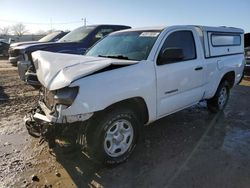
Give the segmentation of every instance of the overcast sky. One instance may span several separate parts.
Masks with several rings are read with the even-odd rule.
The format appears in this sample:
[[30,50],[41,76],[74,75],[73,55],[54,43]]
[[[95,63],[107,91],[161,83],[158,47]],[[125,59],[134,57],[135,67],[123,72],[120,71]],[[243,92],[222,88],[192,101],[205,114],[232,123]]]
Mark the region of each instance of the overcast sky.
[[250,32],[250,0],[171,0],[173,1],[165,0],[121,0],[123,1],[115,0],[44,0],[0,0],[0,28],[8,25],[12,25],[19,22],[25,24],[30,32],[36,32],[40,30],[58,29],[63,30],[71,30],[84,24],[82,18],[87,18],[87,24],[99,24],[103,23],[112,24],[122,24],[129,25],[133,27],[152,26],[165,25],[196,24],[200,25],[219,26],[223,25],[243,28],[246,32]]

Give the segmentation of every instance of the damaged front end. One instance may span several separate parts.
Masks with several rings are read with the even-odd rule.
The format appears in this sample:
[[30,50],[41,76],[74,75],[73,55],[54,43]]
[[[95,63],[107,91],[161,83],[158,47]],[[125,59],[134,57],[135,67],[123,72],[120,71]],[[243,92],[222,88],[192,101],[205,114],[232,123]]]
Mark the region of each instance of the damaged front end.
[[77,135],[78,137],[79,128],[84,128],[86,123],[85,120],[89,119],[93,115],[92,113],[86,114],[79,114],[75,115],[64,113],[72,104],[78,93],[78,87],[67,87],[54,91],[49,91],[43,87],[40,91],[40,98],[37,106],[32,110],[24,117],[24,121],[27,129],[30,135],[34,137],[39,138],[39,137],[43,139],[49,143],[49,147],[54,147],[56,139],[62,139],[66,140],[71,143],[76,143]]
[[42,111],[40,107],[38,106],[29,113],[24,117],[24,121],[29,134],[34,137],[37,138],[41,138],[47,141],[49,145],[50,148],[53,148],[55,144],[56,134],[57,133],[58,135],[58,131],[56,131],[56,126],[52,124],[41,120],[34,117],[35,114],[37,113],[41,113]]
[[[138,61],[97,57],[75,55],[71,54],[55,53],[43,51],[36,51],[32,53],[32,59],[35,67],[38,80],[42,86],[40,94],[40,99],[37,107],[28,114],[25,118],[25,123],[28,130],[31,135],[37,137],[43,137],[53,145],[55,138],[66,135],[70,133],[76,137],[79,132],[75,133],[73,132],[77,131],[79,126],[73,126],[76,124],[81,124],[81,128],[86,121],[95,114],[93,113],[101,109],[90,108],[88,103],[83,98],[84,96],[79,87],[83,87],[80,82],[76,85],[75,81],[81,80],[85,77],[90,76],[101,71],[110,70],[110,67],[115,66],[118,68],[138,63]],[[94,96],[91,100],[95,100]]]

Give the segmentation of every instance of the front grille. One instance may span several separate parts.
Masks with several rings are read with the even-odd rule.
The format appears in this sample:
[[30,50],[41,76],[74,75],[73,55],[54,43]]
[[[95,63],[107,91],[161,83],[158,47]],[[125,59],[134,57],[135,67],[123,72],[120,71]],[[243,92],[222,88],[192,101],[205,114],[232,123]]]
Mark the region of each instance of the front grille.
[[50,91],[45,88],[43,90],[43,98],[44,102],[48,109],[49,108],[51,110],[53,109],[54,103],[54,99],[55,91]]

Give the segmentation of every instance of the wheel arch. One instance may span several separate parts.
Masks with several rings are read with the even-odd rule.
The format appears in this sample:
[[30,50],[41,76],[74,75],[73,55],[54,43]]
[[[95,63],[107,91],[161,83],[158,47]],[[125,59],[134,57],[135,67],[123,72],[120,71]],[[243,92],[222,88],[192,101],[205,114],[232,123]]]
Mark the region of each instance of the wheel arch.
[[222,82],[226,80],[229,84],[230,88],[232,88],[234,86],[235,82],[235,72],[233,70],[229,70],[231,71],[228,71],[223,74],[219,77],[218,77],[213,81],[215,82],[210,83],[210,87],[208,91],[207,91],[208,93],[206,99],[208,99],[212,98],[215,94],[219,86]]
[[134,98],[130,98],[122,100],[112,104],[104,109],[104,111],[106,111],[111,110],[115,108],[126,107],[130,109],[134,110],[134,111],[138,116],[140,120],[143,124],[146,124],[149,120],[149,113],[147,105],[145,101],[142,97],[132,97]]
[[[225,73],[220,82],[219,84],[221,83],[221,82],[226,81],[229,83],[230,88],[232,88],[234,86],[235,82],[235,72],[234,71],[230,71],[226,73]],[[218,87],[219,86],[218,84],[217,89]]]

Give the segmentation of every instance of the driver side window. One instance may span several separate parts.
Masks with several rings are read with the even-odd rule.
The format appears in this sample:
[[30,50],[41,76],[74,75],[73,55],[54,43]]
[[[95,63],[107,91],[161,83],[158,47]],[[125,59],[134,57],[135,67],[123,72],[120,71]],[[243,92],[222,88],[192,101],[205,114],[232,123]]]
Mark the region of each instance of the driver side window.
[[[191,31],[177,31],[170,34],[165,41],[160,51],[158,58],[158,65],[160,64],[164,64],[171,63],[196,59],[196,49],[193,34]],[[179,51],[182,55],[181,54],[181,58],[173,58],[174,55],[179,55]],[[170,53],[167,54],[167,57],[172,57],[167,59],[166,58],[166,51]],[[161,59],[160,61],[164,61],[166,62],[161,62],[159,63],[159,59]],[[163,57],[165,52],[165,56],[164,58],[161,58],[162,55]]]

